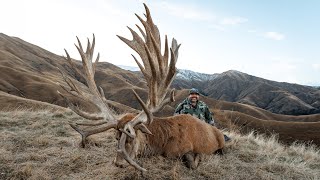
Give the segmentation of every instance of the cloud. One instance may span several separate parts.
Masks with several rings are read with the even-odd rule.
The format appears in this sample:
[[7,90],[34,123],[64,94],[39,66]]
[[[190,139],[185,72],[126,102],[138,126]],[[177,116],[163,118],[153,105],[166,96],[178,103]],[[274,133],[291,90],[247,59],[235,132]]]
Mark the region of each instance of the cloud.
[[220,24],[225,25],[232,25],[232,26],[244,23],[245,23],[249,20],[247,18],[239,17],[225,17],[227,18],[222,18],[220,22]]
[[250,29],[246,32],[251,33],[252,33],[256,34],[257,32],[257,30],[251,29]]
[[205,8],[197,6],[192,4],[182,3],[175,3],[167,1],[162,1],[160,2],[155,2],[154,1],[153,6],[158,8],[172,16],[185,20],[197,21],[201,22],[205,22],[208,24],[208,28],[210,28],[219,31],[225,31],[228,27],[233,26],[240,24],[246,23],[248,20],[247,18],[237,16],[231,17],[226,17],[220,16],[210,11],[205,10]]
[[278,40],[283,40],[285,37],[285,35],[278,32],[274,32],[270,31],[272,32],[265,32],[263,35],[264,37],[270,39],[280,41]]
[[210,24],[209,27],[210,28],[220,31],[225,31],[225,27],[224,27],[220,25],[214,24]]
[[316,70],[320,70],[320,64],[314,63],[316,64],[312,64],[312,68]]
[[215,15],[210,12],[207,12],[192,6],[190,6],[179,4],[170,3],[163,1],[156,4],[156,5],[161,8],[168,12],[170,14],[177,17],[185,19],[200,21],[210,21],[215,19],[216,18]]

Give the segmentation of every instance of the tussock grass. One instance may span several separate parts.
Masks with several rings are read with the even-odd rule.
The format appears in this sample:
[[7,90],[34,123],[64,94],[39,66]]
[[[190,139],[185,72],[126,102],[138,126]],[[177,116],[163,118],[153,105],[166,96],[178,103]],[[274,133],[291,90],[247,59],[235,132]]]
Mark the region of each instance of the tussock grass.
[[204,157],[198,169],[192,170],[185,167],[180,159],[170,159],[159,156],[138,158],[137,162],[149,171],[142,174],[131,167],[123,168],[117,168],[111,163],[116,154],[116,142],[113,130],[90,137],[87,148],[79,148],[80,136],[69,126],[68,122],[82,119],[70,111],[60,111],[48,110],[36,111],[25,109],[17,110],[0,112],[0,179],[247,179],[318,179],[320,175],[320,150],[314,146],[306,144],[293,144],[289,146],[285,146],[279,143],[276,136],[266,137],[252,132],[246,135],[242,135],[234,131],[224,133],[231,137],[232,141],[227,143],[223,155],[213,155]]

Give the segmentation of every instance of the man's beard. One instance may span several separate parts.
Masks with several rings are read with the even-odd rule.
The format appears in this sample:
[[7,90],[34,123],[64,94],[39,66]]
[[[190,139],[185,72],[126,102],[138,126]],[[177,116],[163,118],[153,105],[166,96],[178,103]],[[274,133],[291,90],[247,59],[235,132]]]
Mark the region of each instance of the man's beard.
[[198,99],[194,97],[195,98],[190,98],[190,102],[195,103],[199,100]]

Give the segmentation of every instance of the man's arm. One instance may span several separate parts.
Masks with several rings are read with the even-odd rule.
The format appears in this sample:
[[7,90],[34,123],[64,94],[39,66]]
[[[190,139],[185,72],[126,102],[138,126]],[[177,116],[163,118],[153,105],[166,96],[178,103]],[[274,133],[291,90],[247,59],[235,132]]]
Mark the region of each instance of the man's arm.
[[215,126],[215,125],[214,118],[213,120],[212,114],[209,109],[208,106],[206,106],[205,111],[205,118],[207,123],[213,126]]
[[183,103],[180,103],[175,110],[174,115],[182,114],[181,113],[181,111],[183,107]]

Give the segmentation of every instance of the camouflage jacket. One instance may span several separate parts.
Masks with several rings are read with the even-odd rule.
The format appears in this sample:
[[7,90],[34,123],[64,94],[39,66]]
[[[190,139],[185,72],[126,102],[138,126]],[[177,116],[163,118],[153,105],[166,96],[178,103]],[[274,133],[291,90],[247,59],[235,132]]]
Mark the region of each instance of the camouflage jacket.
[[212,115],[207,105],[202,101],[198,101],[196,106],[194,107],[192,106],[190,101],[189,98],[186,98],[185,100],[178,105],[174,113],[174,115],[181,114],[189,114],[200,119],[201,120],[203,120],[208,123],[212,125],[214,125],[214,121],[212,117]]

